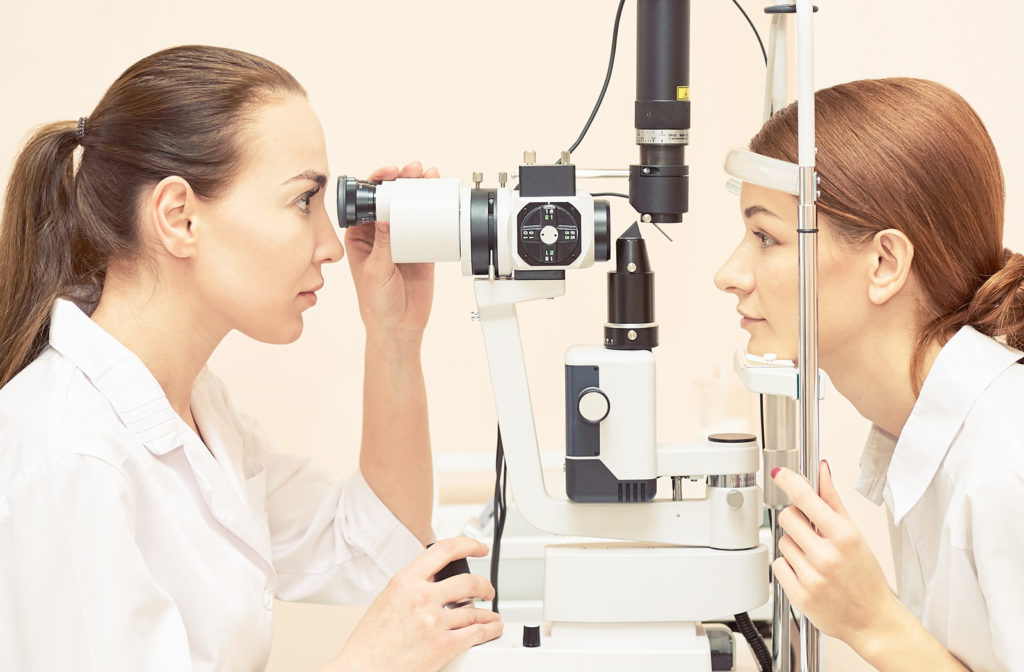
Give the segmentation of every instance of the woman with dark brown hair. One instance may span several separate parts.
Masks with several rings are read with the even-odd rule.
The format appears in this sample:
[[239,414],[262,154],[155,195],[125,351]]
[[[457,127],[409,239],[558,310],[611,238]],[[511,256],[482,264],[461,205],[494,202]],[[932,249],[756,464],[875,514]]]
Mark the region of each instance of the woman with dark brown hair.
[[[334,603],[374,601],[329,670],[436,670],[461,651],[501,633],[498,615],[473,607],[447,610],[445,604],[494,594],[487,580],[467,574],[435,582],[432,576],[453,559],[486,553],[486,546],[468,539],[446,540],[431,546],[431,461],[420,347],[432,300],[433,266],[392,264],[387,223],[366,224],[347,231],[346,246],[367,337],[362,446],[358,472],[344,482],[309,461],[282,453],[254,420],[236,411],[222,383],[205,366],[212,351],[231,329],[268,343],[294,342],[323,282],[321,267],[345,254],[327,215],[322,194],[328,172],[322,129],[299,84],[282,68],[248,53],[194,45],[166,50],[143,59],[122,74],[87,118],[43,126],[30,138],[11,171],[0,226],[0,634],[0,670],[255,670],[264,668],[270,650],[274,598]],[[437,176],[416,163],[378,170],[374,179]]]
[[[1024,257],[1003,248],[1004,183],[995,148],[978,115],[958,94],[934,82],[902,78],[851,82],[820,91],[815,95],[816,169],[819,175],[819,361],[839,392],[874,424],[862,457],[858,491],[889,511],[899,597],[892,593],[876,559],[840,501],[827,463],[819,464],[819,494],[794,472],[776,469],[772,478],[794,503],[778,517],[786,532],[772,570],[791,600],[823,632],[843,640],[879,670],[1024,670],[1015,640],[1024,627],[1024,467]],[[736,295],[751,353],[795,359],[797,346],[797,200],[792,196],[745,182],[740,195],[746,236],[716,276],[717,287]],[[797,114],[795,103],[772,117],[750,143],[753,152],[793,162],[797,159]]]

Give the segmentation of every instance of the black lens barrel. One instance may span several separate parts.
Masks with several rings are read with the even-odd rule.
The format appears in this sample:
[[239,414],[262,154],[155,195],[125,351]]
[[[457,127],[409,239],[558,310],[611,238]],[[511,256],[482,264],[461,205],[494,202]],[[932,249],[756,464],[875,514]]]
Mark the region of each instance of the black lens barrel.
[[652,222],[682,222],[682,216],[688,209],[688,168],[685,164],[685,152],[690,126],[689,71],[690,0],[638,0],[635,121],[640,149],[640,164],[630,166],[629,190],[630,204],[643,215],[649,215]]
[[372,222],[376,220],[376,189],[377,183],[360,181],[355,178],[344,176],[339,176],[337,184],[337,202],[338,224],[340,228],[346,228],[365,222]]

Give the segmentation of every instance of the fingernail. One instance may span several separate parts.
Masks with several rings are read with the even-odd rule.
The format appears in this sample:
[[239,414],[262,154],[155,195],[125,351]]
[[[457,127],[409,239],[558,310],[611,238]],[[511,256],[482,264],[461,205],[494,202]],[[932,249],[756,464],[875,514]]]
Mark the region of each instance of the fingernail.
[[777,467],[771,470],[770,475],[773,480],[774,479],[780,470],[781,468]]
[[832,476],[830,466],[827,460],[822,460],[822,461],[825,465],[827,470],[830,477]]

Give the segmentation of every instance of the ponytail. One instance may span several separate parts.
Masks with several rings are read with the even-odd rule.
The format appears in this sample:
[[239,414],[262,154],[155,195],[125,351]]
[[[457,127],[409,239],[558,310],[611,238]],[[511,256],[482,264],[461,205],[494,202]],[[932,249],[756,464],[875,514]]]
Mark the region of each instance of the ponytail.
[[[0,225],[0,388],[40,354],[48,343],[50,314],[54,301],[61,296],[83,296],[82,286],[91,286],[94,301],[112,261],[128,264],[140,254],[137,215],[143,191],[168,176],[181,176],[201,198],[214,198],[231,182],[244,162],[244,138],[254,106],[278,100],[286,94],[303,96],[306,92],[288,72],[267,60],[241,51],[205,46],[181,46],[158,52],[135,63],[116,80],[87,119],[49,124],[36,131],[16,160],[7,188]],[[73,167],[76,146],[83,146],[78,171]]]
[[969,305],[966,324],[991,337],[1004,339],[1007,345],[1019,350],[1024,350],[1024,255],[1003,249],[1003,267],[982,284]]
[[37,130],[16,160],[7,186],[0,229],[0,388],[42,351],[48,340],[50,312],[54,301],[69,284],[73,283],[72,263],[74,190],[73,154],[77,146],[76,121],[50,123]]

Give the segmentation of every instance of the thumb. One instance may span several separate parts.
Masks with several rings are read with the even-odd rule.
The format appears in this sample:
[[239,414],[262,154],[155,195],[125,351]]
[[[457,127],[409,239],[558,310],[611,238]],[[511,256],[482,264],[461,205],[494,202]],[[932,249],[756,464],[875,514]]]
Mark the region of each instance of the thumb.
[[390,257],[390,249],[391,245],[390,238],[390,222],[384,221],[378,221],[374,223],[375,227],[373,247],[375,251],[379,249]]
[[819,477],[818,481],[819,489],[819,496],[836,512],[848,518],[848,516],[844,506],[836,489],[827,460],[821,460],[819,464]]

